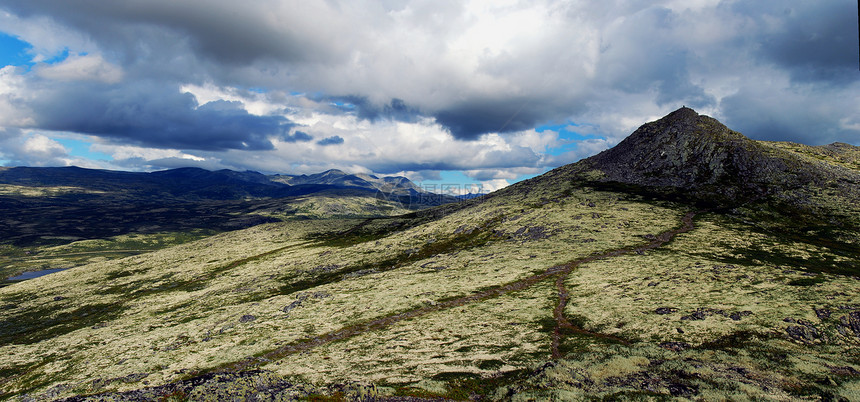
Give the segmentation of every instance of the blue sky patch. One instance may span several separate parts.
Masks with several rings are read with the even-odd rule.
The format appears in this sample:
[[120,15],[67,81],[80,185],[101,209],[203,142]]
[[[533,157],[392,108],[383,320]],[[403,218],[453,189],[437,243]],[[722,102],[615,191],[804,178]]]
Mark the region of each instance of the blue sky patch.
[[576,142],[589,139],[605,139],[606,137],[600,135],[590,134],[583,134],[576,131],[571,131],[571,128],[580,127],[581,125],[571,122],[567,122],[562,124],[547,124],[541,125],[535,128],[536,132],[541,133],[545,131],[553,131],[559,134],[559,141],[562,145],[558,147],[547,149],[546,154],[556,156],[560,155],[572,150],[576,149]]
[[66,148],[70,156],[84,158],[92,160],[105,160],[109,161],[114,159],[112,156],[100,152],[96,152],[91,150],[92,143],[87,141],[69,138],[55,138],[55,140]]
[[16,37],[0,31],[0,66],[6,66],[11,65],[18,66],[31,64],[32,55],[28,54],[28,49],[32,49],[32,46],[28,43],[21,40]]

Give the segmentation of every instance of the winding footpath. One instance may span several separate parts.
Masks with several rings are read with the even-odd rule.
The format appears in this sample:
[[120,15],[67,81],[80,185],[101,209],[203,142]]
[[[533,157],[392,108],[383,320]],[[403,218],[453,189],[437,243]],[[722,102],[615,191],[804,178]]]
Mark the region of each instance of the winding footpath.
[[[680,227],[662,232],[648,243],[637,247],[625,247],[578,259],[549,268],[545,272],[465,296],[441,302],[432,306],[426,306],[352,325],[311,338],[298,341],[256,356],[249,357],[211,369],[193,372],[190,381],[203,378],[209,373],[236,372],[253,369],[269,362],[307,351],[330,343],[347,339],[373,331],[385,328],[405,320],[423,316],[427,314],[483,301],[525,289],[555,276],[555,283],[558,295],[558,301],[553,311],[553,316],[556,323],[551,339],[551,353],[553,360],[564,357],[559,348],[565,333],[573,333],[612,341],[624,344],[630,344],[625,340],[615,336],[595,332],[576,326],[565,317],[564,312],[569,299],[569,293],[565,285],[570,273],[583,264],[627,254],[642,253],[662,246],[679,234],[688,232],[694,229],[693,219],[699,212],[689,212],[682,218]],[[221,270],[228,269],[282,252],[291,248],[308,244],[304,243],[292,244],[239,260],[226,265]],[[25,374],[20,373],[5,379],[0,379],[0,385]],[[359,226],[367,225],[366,221]]]
[[556,323],[552,338],[551,352],[553,360],[563,357],[560,351],[560,344],[563,337],[562,331],[566,329],[570,332],[615,341],[626,345],[630,342],[616,336],[589,331],[574,325],[565,317],[564,313],[569,297],[569,293],[565,285],[566,280],[571,272],[580,265],[595,261],[632,253],[642,254],[646,251],[660,247],[674,238],[678,234],[689,232],[694,228],[693,219],[697,213],[689,212],[681,219],[682,227],[666,231],[659,234],[648,244],[635,248],[622,248],[609,251],[596,255],[575,260],[565,265],[563,269],[559,270],[556,284],[559,300],[553,312]]
[[310,350],[326,344],[351,338],[372,331],[384,328],[408,319],[419,317],[431,313],[482,301],[525,289],[555,276],[559,300],[553,312],[556,323],[552,338],[551,352],[554,360],[562,357],[559,346],[563,336],[563,330],[579,334],[616,341],[625,344],[630,342],[616,336],[592,332],[571,323],[563,314],[569,298],[569,293],[565,286],[565,282],[571,272],[583,264],[627,254],[642,253],[662,246],[679,234],[689,232],[694,228],[693,219],[698,212],[689,212],[682,218],[680,227],[662,232],[647,244],[633,248],[627,247],[615,249],[599,254],[574,260],[567,263],[549,268],[545,272],[469,295],[441,302],[433,306],[427,306],[375,319],[362,323],[346,327],[311,338],[287,345],[258,356],[251,357],[222,366],[214,371],[225,372],[247,370],[278,359]]

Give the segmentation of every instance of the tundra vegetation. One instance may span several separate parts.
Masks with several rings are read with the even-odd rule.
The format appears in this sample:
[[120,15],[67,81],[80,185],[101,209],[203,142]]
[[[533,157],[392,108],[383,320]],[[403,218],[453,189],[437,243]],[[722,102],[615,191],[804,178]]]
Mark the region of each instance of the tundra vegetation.
[[[265,398],[282,399],[442,398],[495,400],[688,398],[709,400],[802,399],[860,400],[860,248],[856,196],[858,148],[838,146],[839,152],[749,141],[777,158],[822,171],[779,174],[822,176],[821,186],[768,188],[746,199],[741,184],[706,198],[713,183],[700,176],[681,186],[615,177],[614,167],[588,159],[477,199],[390,217],[287,220],[209,236],[142,254],[88,264],[0,288],[0,389],[6,398],[49,400],[69,397],[98,400]],[[656,131],[708,121],[682,110],[633,133]],[[738,158],[718,166],[737,166]]]
[[[74,200],[53,201],[53,197],[70,194],[68,189],[60,187],[31,187],[26,191],[0,184],[0,209],[5,209],[6,215],[0,219],[0,232],[6,236],[0,241],[0,278],[5,279],[25,272],[61,268],[65,269],[93,262],[112,260],[166,248],[211,236],[215,234],[268,222],[295,220],[346,218],[399,215],[412,211],[401,203],[367,196],[333,195],[311,195],[277,199],[264,199],[244,201],[211,201],[163,205],[118,202],[112,196],[107,200],[91,200],[80,203]],[[18,209],[11,202],[3,207],[2,190],[14,189],[14,201],[30,205]],[[0,286],[10,283],[0,281]]]

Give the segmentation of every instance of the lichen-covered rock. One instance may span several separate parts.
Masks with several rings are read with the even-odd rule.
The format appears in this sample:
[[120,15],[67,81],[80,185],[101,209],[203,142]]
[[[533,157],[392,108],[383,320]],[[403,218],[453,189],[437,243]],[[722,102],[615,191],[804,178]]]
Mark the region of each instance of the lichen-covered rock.
[[681,320],[703,320],[705,319],[707,315],[705,311],[701,309],[697,309],[697,310],[689,315],[683,316],[682,315]]
[[812,343],[816,340],[821,338],[818,330],[814,327],[808,326],[793,325],[786,328],[786,333],[793,339],[806,343]]
[[179,382],[124,392],[117,392],[88,396],[81,396],[62,399],[67,402],[90,401],[137,401],[160,400],[193,400],[198,401],[245,400],[290,401],[305,398],[311,395],[322,395],[337,392],[353,396],[358,400],[362,397],[373,397],[377,395],[375,387],[363,387],[355,385],[343,386],[332,390],[291,382],[273,373],[260,370],[232,373],[215,373],[203,375]]
[[745,310],[743,311],[730,313],[728,317],[733,320],[738,321],[742,319],[740,318],[747,316],[752,315],[752,311]]
[[684,342],[672,341],[666,341],[668,342],[663,342],[659,344],[660,347],[672,351],[679,352],[690,348],[692,346],[689,344]]
[[688,385],[677,383],[668,384],[668,388],[671,395],[675,397],[688,397],[698,395],[698,388],[692,385]]
[[851,330],[856,336],[860,337],[860,311],[853,311],[844,316],[840,317],[840,324],[845,327]]
[[830,309],[826,308],[822,308],[818,309],[814,309],[816,315],[819,319],[823,319],[828,318],[830,317],[832,313]]

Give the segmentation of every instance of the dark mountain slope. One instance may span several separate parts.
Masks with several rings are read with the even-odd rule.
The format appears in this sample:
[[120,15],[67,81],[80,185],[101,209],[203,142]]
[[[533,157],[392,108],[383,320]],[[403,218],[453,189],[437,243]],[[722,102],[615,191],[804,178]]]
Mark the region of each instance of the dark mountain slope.
[[0,183],[36,187],[67,186],[108,193],[133,195],[137,197],[226,200],[248,197],[272,197],[289,195],[288,185],[268,181],[264,175],[254,172],[212,171],[196,168],[182,168],[150,173],[98,170],[73,167],[44,168],[24,167],[16,167],[0,171]]
[[731,130],[712,117],[700,115],[688,108],[682,108],[661,119],[644,125],[615,147],[583,161],[582,166],[601,171],[600,181],[625,183],[641,186],[678,189],[700,200],[717,200],[724,205],[734,205],[771,196],[799,206],[805,202],[798,192],[808,188],[838,188],[844,197],[856,197],[860,175],[855,171],[811,158],[761,142],[751,140],[739,133]]

